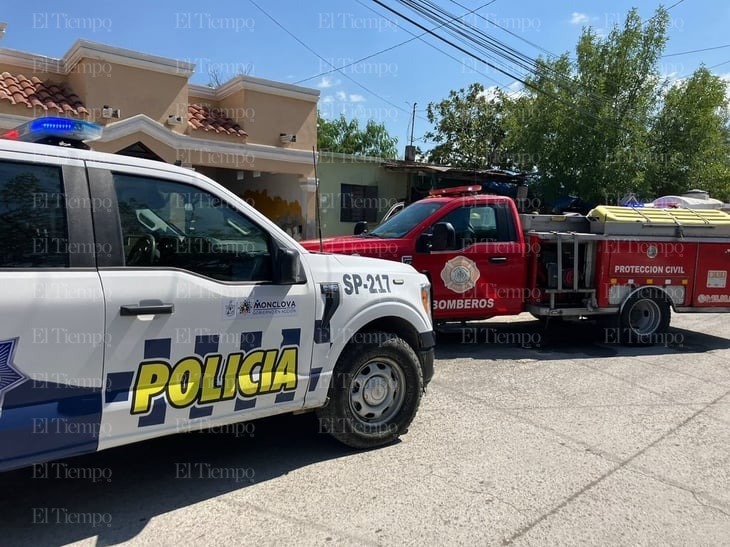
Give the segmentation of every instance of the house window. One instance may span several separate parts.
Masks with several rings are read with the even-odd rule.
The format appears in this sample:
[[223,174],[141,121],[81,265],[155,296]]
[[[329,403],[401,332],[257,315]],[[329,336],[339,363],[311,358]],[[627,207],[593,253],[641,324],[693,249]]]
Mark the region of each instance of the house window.
[[377,221],[378,205],[378,190],[377,186],[372,186],[345,184],[341,184],[341,198],[340,221],[345,222],[354,222],[365,221],[373,223]]

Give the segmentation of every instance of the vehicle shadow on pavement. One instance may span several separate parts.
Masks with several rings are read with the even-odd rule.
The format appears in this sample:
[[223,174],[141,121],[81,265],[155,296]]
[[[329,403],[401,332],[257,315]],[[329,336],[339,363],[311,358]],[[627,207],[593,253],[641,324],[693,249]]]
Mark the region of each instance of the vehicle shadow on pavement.
[[655,344],[650,346],[628,346],[617,343],[613,329],[601,327],[593,321],[557,322],[546,328],[539,320],[505,322],[495,321],[474,323],[463,326],[447,326],[437,331],[436,359],[447,359],[471,356],[477,346],[481,355],[486,347],[491,348],[490,359],[560,359],[561,354],[573,359],[578,356],[594,357],[637,356],[696,353],[730,348],[730,339],[680,328],[671,327],[667,333],[657,337]]
[[[4,493],[0,505],[0,545],[57,545],[95,537],[97,545],[109,545],[131,540],[156,516],[284,475],[294,470],[316,463],[357,453],[318,431],[318,423],[314,414],[280,416],[231,426],[224,431],[196,432],[160,438],[80,457],[0,474],[0,491]],[[221,515],[221,525],[225,524],[230,515]]]

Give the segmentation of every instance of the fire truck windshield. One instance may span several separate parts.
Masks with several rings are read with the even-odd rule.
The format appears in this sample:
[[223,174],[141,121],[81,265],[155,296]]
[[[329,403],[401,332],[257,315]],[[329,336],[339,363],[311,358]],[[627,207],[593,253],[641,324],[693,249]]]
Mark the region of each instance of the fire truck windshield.
[[373,230],[367,235],[377,237],[388,239],[394,239],[403,237],[444,205],[444,202],[433,201],[425,200],[426,201],[417,202],[407,207],[401,212]]

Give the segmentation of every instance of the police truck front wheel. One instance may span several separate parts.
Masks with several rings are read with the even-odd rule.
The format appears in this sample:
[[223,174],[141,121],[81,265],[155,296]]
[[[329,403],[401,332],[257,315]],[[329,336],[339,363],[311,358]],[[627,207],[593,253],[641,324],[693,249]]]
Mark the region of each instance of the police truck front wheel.
[[417,411],[423,389],[423,377],[420,363],[413,349],[403,340],[395,335],[379,332],[358,334],[359,341],[352,343],[343,351],[334,370],[329,392],[329,404],[317,411],[320,427],[344,444],[356,448],[371,448],[391,443],[406,431]]
[[625,304],[618,318],[618,335],[622,343],[629,345],[652,345],[661,342],[660,338],[667,332],[669,326],[671,314],[670,304],[665,296],[657,290],[645,290],[631,296]]

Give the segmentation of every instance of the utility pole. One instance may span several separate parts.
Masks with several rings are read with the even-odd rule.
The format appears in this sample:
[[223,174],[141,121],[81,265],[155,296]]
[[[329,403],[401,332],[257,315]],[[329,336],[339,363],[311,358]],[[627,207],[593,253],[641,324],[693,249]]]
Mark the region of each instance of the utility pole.
[[413,146],[414,136],[414,131],[415,119],[416,109],[417,103],[414,102],[413,106],[412,117],[411,126],[410,145]]

